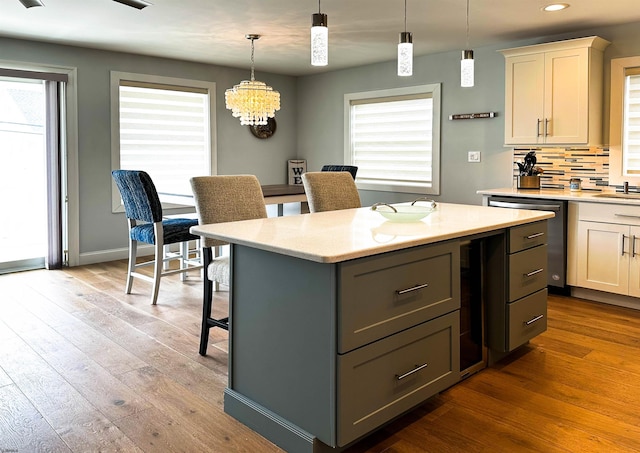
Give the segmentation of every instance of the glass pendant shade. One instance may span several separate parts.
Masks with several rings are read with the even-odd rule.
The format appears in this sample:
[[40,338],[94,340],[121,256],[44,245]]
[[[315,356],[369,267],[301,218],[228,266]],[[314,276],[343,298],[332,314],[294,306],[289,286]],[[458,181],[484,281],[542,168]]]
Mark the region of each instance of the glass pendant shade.
[[226,90],[225,95],[225,100],[226,108],[232,111],[232,116],[240,119],[241,125],[266,125],[269,118],[273,118],[276,111],[280,109],[280,93],[263,82],[255,80],[254,75],[254,40],[259,38],[259,35],[247,35],[246,37],[251,40],[251,79],[242,81],[232,88]]
[[413,67],[413,53],[412,34],[409,32],[401,32],[398,47],[398,51],[397,72],[398,76],[411,76]]
[[328,63],[328,37],[327,14],[315,13],[312,16],[311,39],[311,64],[314,66],[326,66]]
[[474,67],[473,50],[462,50],[461,71],[461,87],[474,87]]

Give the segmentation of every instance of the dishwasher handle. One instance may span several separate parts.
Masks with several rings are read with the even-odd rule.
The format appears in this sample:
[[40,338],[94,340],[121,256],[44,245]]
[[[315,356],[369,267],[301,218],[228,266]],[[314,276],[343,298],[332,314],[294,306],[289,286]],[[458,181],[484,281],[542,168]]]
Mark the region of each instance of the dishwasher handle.
[[534,204],[524,203],[508,202],[493,200],[489,200],[489,206],[505,208],[516,209],[541,210],[548,211],[559,212],[561,208],[561,205],[555,204]]

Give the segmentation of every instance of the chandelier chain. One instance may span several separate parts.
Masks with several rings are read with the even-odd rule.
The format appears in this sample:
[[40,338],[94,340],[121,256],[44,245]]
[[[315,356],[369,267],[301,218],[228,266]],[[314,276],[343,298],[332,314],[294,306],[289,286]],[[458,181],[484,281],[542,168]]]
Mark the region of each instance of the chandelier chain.
[[251,81],[253,81],[255,80],[254,73],[254,42],[255,38],[252,37],[251,40]]

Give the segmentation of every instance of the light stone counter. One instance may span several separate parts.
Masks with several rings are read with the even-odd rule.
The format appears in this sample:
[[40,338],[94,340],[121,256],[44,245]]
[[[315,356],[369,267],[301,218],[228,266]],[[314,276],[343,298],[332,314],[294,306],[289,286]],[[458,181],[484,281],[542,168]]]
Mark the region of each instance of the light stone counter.
[[429,216],[417,222],[400,223],[388,221],[369,207],[301,215],[197,226],[190,228],[193,234],[214,238],[237,244],[322,263],[335,263],[382,253],[471,235],[546,219],[554,217],[552,212],[506,209],[469,205],[439,203],[436,211]]
[[607,190],[600,192],[590,190],[572,191],[568,189],[564,190],[556,189],[528,189],[506,188],[478,190],[477,193],[482,195],[485,199],[489,196],[507,196],[512,197],[561,200],[576,202],[587,202],[613,204],[640,205],[640,193],[631,193],[627,194],[617,193],[611,190]]

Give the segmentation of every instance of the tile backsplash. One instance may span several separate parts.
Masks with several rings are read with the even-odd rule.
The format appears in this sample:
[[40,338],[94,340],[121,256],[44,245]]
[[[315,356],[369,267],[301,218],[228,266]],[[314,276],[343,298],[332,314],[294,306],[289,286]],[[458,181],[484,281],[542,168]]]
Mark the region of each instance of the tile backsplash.
[[514,181],[518,174],[518,168],[515,162],[522,162],[526,154],[531,151],[535,151],[537,160],[536,166],[543,168],[541,176],[541,188],[554,189],[568,189],[570,178],[580,178],[582,189],[587,190],[601,191],[609,186],[608,176],[609,172],[609,149],[604,147],[568,148],[556,148],[518,147],[513,150],[514,162]]

